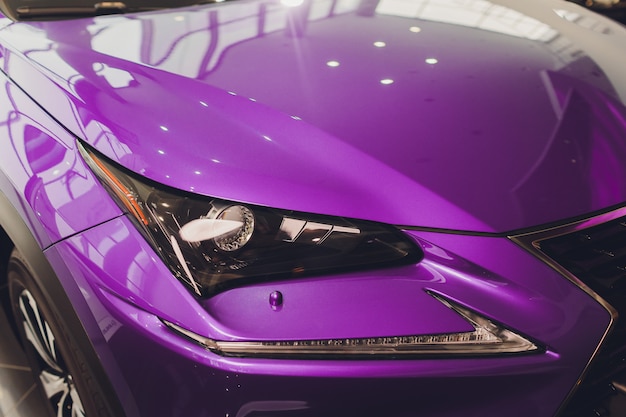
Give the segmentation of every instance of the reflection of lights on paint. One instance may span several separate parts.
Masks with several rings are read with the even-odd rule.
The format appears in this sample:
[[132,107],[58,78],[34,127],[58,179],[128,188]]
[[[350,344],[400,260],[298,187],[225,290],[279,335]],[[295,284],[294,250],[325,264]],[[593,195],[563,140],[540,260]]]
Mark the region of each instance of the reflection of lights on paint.
[[429,64],[433,65],[438,63],[438,60],[435,58],[428,58],[424,61],[428,64]]
[[162,131],[167,132],[170,130],[165,126],[159,126]]
[[288,7],[296,7],[301,6],[304,2],[304,0],[281,0],[281,4]]
[[204,107],[208,107],[208,104],[206,102],[202,101],[198,102]]
[[161,155],[164,155],[165,153],[165,151],[161,150],[156,151]]
[[212,159],[210,160],[214,163],[221,163],[221,161],[217,159]]
[[386,46],[386,43],[381,41],[377,41],[378,42],[374,42],[373,46],[374,44],[375,47],[382,48]]
[[195,173],[193,174],[200,175],[203,173],[201,171],[197,170],[193,172]]
[[269,142],[272,142],[272,140],[269,136],[265,135],[263,135],[263,139],[264,139]]
[[174,17],[174,20],[178,22],[181,22],[185,20],[185,17],[180,15]]
[[338,61],[330,60],[332,61],[329,61],[325,64],[329,67],[336,67],[340,66],[340,63]]
[[296,115],[290,117],[293,118],[291,119],[298,121],[303,120],[298,116],[294,116]]
[[187,242],[196,243],[228,235],[233,236],[232,232],[240,230],[245,224],[241,221],[226,219],[217,219],[199,218],[183,225],[180,229],[179,234],[182,239]]
[[116,88],[125,88],[130,86],[135,79],[130,73],[124,70],[118,68],[110,67],[108,65],[101,63],[93,63],[92,68],[99,76],[104,78],[108,82],[111,87]]
[[379,82],[384,85],[389,85],[394,83],[394,80],[392,79],[383,79]]
[[421,28],[417,26],[413,26],[409,28],[410,32],[414,33],[418,33],[421,32]]

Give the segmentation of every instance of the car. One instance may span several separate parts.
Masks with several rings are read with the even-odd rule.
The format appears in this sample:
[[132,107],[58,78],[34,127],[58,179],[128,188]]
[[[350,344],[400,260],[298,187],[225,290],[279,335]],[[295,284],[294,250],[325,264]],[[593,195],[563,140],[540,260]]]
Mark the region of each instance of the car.
[[242,0],[224,2],[170,1],[1,0],[0,29],[0,267],[2,299],[51,416],[126,417],[152,416],[290,417],[337,416],[522,416],[526,417],[616,415],[626,392],[626,77],[626,28],[574,4],[560,0]]

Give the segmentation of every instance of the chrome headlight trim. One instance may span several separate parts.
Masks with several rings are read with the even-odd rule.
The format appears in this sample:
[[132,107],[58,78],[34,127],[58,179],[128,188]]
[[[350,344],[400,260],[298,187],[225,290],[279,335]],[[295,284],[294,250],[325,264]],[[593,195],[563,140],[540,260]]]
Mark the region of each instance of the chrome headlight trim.
[[526,338],[436,293],[429,292],[429,294],[467,320],[474,327],[474,331],[458,333],[360,338],[347,338],[307,340],[263,341],[220,341],[201,336],[173,323],[162,320],[165,325],[173,331],[186,337],[210,351],[219,355],[233,357],[294,358],[360,358],[376,356],[391,357],[431,357],[481,356],[507,354],[519,354],[539,352],[545,350]]
[[626,216],[626,206],[618,209],[593,217],[542,230],[508,236],[509,239],[519,245],[554,269],[590,296],[605,308],[611,316],[611,322],[609,329],[613,327],[614,322],[617,318],[618,314],[616,310],[605,300],[569,271],[555,261],[541,250],[541,243],[545,240],[584,230]]

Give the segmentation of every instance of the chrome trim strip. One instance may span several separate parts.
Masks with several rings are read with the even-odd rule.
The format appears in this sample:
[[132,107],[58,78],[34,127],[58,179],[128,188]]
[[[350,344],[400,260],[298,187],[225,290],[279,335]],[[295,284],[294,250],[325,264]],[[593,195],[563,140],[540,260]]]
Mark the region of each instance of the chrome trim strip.
[[601,347],[615,326],[619,315],[616,309],[578,278],[550,257],[541,251],[541,242],[553,238],[577,232],[597,226],[622,217],[626,217],[626,206],[618,209],[590,218],[534,232],[530,232],[517,235],[508,236],[509,239],[522,247],[558,272],[591,297],[603,307],[610,315],[610,321],[603,335],[577,381],[566,398],[561,405],[557,413],[559,415],[571,399],[587,374],[592,363],[596,358]]
[[543,351],[543,349],[524,337],[495,323],[484,317],[435,293],[427,292],[432,296],[468,321],[474,327],[474,331],[424,335],[308,340],[260,341],[219,341],[198,335],[173,323],[163,320],[164,324],[172,330],[190,339],[210,351],[223,356],[248,357],[326,357],[333,356],[340,357],[403,356],[459,356],[478,355],[519,354]]

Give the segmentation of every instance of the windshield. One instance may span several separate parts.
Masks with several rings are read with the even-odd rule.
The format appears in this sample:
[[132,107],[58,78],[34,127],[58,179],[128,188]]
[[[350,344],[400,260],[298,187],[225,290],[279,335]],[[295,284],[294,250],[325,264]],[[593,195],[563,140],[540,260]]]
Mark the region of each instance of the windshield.
[[224,0],[134,0],[112,1],[84,0],[0,0],[0,7],[5,15],[14,20],[44,20],[91,16],[163,9],[165,8],[182,7],[195,4],[219,2]]

